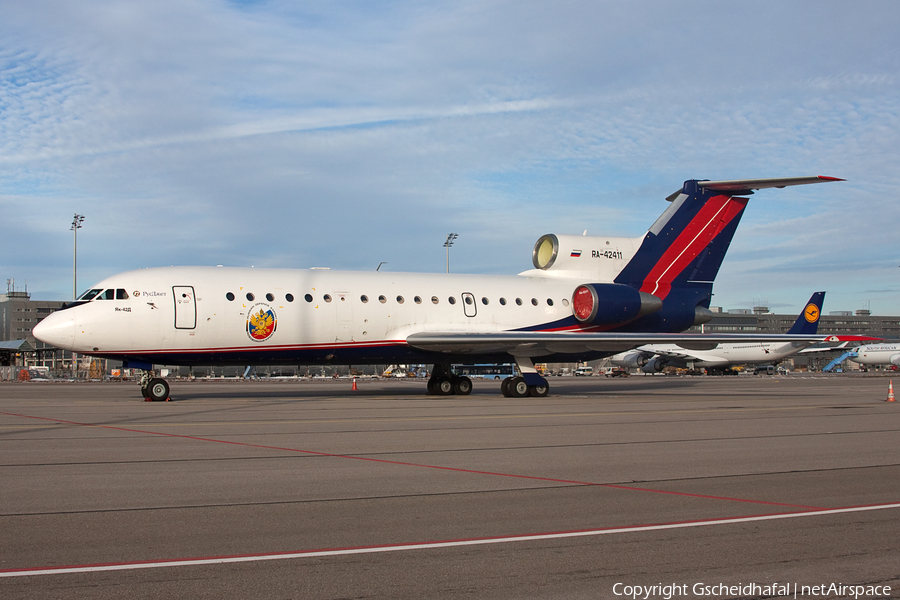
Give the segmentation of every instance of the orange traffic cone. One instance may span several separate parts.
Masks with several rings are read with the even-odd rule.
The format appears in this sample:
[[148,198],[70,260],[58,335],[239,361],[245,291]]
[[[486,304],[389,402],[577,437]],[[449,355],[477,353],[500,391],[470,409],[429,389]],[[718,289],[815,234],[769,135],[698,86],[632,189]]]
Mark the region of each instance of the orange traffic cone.
[[895,402],[894,392],[893,391],[892,380],[891,380],[889,385],[889,389],[888,396],[886,400],[886,402]]
[[353,378],[352,383],[352,390],[350,391],[358,391],[357,383],[356,378]]

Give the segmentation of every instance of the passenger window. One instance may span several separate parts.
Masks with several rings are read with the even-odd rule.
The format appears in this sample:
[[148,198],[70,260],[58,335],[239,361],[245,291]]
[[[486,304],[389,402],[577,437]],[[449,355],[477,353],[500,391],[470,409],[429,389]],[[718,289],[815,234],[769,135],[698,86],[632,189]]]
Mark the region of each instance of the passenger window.
[[272,302],[274,301],[274,295],[270,293],[267,293],[266,296],[267,301]]
[[437,296],[433,296],[431,299],[432,303],[436,305],[437,304],[439,303],[439,300]]
[[362,295],[361,294],[360,299],[362,303],[368,303],[368,298],[366,295]]
[[506,298],[502,297],[499,299],[499,303],[504,306],[507,304]]
[[246,299],[249,301],[253,301],[255,297],[254,294],[250,293],[247,293],[246,295]]
[[332,297],[328,294],[325,294],[324,296],[324,300],[326,303],[330,303],[332,301]]
[[422,301],[421,297],[417,296],[414,297],[414,302],[417,304],[421,304],[422,302]]
[[489,300],[485,297],[483,297],[482,300],[483,305],[487,305],[489,304]]
[[518,306],[522,306],[523,302],[521,298],[516,298],[516,300],[515,301]]
[[226,295],[226,299],[229,301],[234,301],[235,297],[235,295],[231,292],[227,292]]
[[383,295],[379,295],[378,299],[381,304],[382,302],[382,304],[386,302],[386,297]]
[[553,306],[553,300],[548,298],[547,301],[548,306]]
[[313,301],[313,296],[310,294],[306,294],[305,297],[304,297],[307,302],[310,303]]
[[452,296],[448,298],[448,302],[452,305],[454,305],[456,302],[455,297],[452,297]]
[[286,294],[285,298],[287,301],[288,302],[292,302],[294,301],[294,297],[292,294],[288,293],[289,294]]
[[399,294],[396,299],[398,303],[399,304],[400,304],[404,303],[404,299],[403,296],[399,296]]
[[534,306],[538,306],[538,302],[536,298],[532,298],[531,301],[532,305]]

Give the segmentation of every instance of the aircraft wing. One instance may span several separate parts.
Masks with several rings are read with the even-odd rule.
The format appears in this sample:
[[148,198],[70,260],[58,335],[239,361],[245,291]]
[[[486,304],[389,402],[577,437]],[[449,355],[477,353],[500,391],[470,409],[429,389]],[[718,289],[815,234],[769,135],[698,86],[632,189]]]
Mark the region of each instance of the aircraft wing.
[[825,346],[817,345],[801,350],[800,353],[811,353],[833,351],[846,349],[852,343],[857,346],[859,342],[878,341],[883,341],[883,338],[872,337],[868,336],[850,335],[839,335],[829,336],[833,339],[825,340],[829,342],[843,342],[837,345],[833,345]]
[[490,354],[507,353],[515,356],[536,357],[559,353],[606,352],[617,353],[647,344],[677,344],[687,349],[710,349],[721,343],[808,342],[834,341],[831,336],[778,334],[697,334],[630,333],[538,332],[515,331],[511,332],[476,333],[464,332],[425,332],[412,334],[405,339],[409,345],[422,350],[452,354]]
[[[637,349],[650,353],[665,357],[687,361],[699,361],[701,358],[687,352],[681,352],[665,349],[657,349],[651,346],[646,348],[640,347]],[[708,357],[703,360],[709,360],[713,357]]]

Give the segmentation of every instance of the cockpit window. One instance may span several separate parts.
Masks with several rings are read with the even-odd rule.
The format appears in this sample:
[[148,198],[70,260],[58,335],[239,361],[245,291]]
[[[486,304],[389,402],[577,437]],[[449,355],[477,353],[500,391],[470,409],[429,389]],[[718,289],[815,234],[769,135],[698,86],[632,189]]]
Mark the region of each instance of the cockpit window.
[[78,301],[83,302],[94,300],[124,300],[130,297],[128,293],[125,289],[120,288],[118,289],[91,289],[83,293],[78,299]]

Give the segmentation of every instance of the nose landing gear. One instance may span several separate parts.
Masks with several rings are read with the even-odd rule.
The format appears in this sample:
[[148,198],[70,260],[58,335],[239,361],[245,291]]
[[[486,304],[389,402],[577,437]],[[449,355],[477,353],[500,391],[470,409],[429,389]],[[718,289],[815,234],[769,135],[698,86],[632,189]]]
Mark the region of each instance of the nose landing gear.
[[169,393],[170,389],[169,385],[164,379],[155,377],[154,371],[143,371],[140,382],[142,396],[144,397],[145,401],[170,401]]

